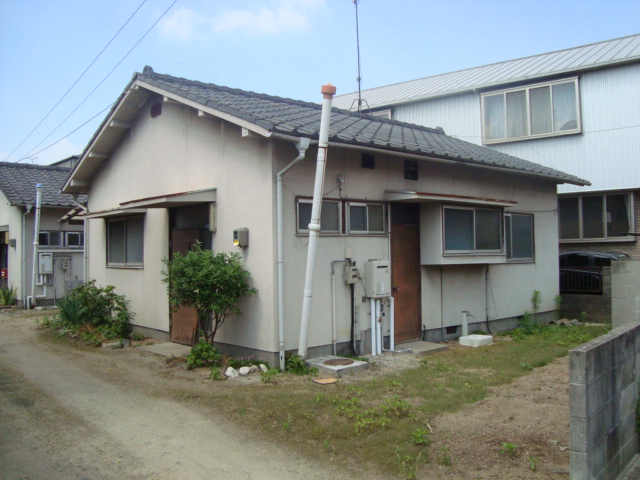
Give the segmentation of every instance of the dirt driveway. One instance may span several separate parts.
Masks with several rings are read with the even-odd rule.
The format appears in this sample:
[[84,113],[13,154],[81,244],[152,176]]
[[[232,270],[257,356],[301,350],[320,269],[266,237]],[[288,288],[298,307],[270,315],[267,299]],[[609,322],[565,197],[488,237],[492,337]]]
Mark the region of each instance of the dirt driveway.
[[72,347],[67,343],[59,344],[42,341],[34,327],[34,321],[26,315],[0,315],[0,476],[3,480],[20,479],[66,480],[79,479],[154,479],[158,480],[201,479],[311,479],[346,478],[327,465],[314,464],[290,451],[249,437],[246,432],[202,412],[179,395],[169,379],[162,390],[157,372],[152,372],[146,367],[160,360],[136,355],[113,357],[112,352],[92,351]]
[[[0,476],[1,480],[20,479],[155,479],[159,480],[202,479],[321,479],[364,478],[378,480],[376,473],[359,468],[354,472],[339,468],[320,451],[316,462],[268,439],[262,440],[248,428],[227,422],[211,404],[206,407],[198,399],[217,385],[196,373],[164,362],[161,358],[135,349],[115,350],[87,349],[41,336],[30,313],[0,315]],[[518,379],[512,384],[494,388],[488,397],[455,413],[434,418],[431,425],[436,433],[435,452],[446,444],[454,464],[446,467],[433,463],[419,471],[418,479],[531,479],[568,480],[568,363],[566,357]],[[509,460],[499,453],[503,441],[518,445],[519,457]],[[251,388],[228,384],[225,388]]]

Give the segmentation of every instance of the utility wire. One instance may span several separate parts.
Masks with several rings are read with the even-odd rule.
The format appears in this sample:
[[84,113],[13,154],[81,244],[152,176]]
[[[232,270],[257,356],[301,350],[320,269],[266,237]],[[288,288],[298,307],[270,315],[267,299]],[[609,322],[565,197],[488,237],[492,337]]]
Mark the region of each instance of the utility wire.
[[99,83],[62,122],[59,123],[54,130],[23,158],[27,158],[32,154],[30,153],[48,138],[82,106],[93,94],[111,75],[122,63],[150,32],[169,11],[175,4],[179,0],[174,0],[171,4],[132,47]]
[[[50,110],[19,144],[4,160],[5,161],[31,136],[34,132],[48,117],[82,78],[120,33],[133,17],[137,13],[147,0],[143,0],[141,4],[138,7],[117,32],[82,73],[69,88]],[[32,151],[45,141],[48,136],[32,149]]]
[[113,106],[115,102],[109,105],[89,119],[79,126],[58,140],[44,148],[36,152],[32,155],[28,157],[24,157],[17,162],[30,158],[52,147],[68,137],[86,125],[100,115]]

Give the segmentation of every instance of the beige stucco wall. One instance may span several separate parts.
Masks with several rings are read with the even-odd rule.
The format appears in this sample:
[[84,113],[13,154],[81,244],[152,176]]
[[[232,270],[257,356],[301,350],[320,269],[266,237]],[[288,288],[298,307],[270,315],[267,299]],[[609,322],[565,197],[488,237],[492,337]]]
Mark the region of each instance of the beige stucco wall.
[[[117,208],[122,202],[213,187],[217,189],[217,231],[211,235],[214,251],[239,251],[259,293],[241,303],[242,316],[230,319],[218,334],[216,341],[271,352],[278,351],[277,325],[276,214],[275,175],[298,155],[292,143],[242,135],[241,128],[208,116],[199,117],[194,109],[166,102],[161,115],[153,119],[145,109],[94,178],[88,208],[93,212]],[[419,181],[404,180],[403,157],[376,155],[376,169],[361,169],[359,151],[330,147],[324,187],[324,198],[383,201],[385,190],[404,190],[516,200],[515,212],[535,212],[536,262],[489,266],[489,286],[484,265],[422,266],[422,315],[425,328],[434,329],[459,323],[461,309],[472,311],[477,321],[482,321],[487,310],[491,319],[514,317],[528,308],[533,289],[542,291],[542,311],[554,309],[553,299],[557,293],[557,227],[555,185],[531,178],[451,164],[419,161]],[[88,228],[89,276],[102,284],[111,284],[130,299],[136,324],[168,333],[169,311],[161,271],[169,249],[169,215],[167,209],[148,209],[145,217],[144,268],[106,268],[106,220],[90,219]],[[312,197],[317,150],[312,146],[304,159],[284,176],[284,207],[285,341],[287,350],[297,349],[303,294],[308,237],[296,234],[296,196]],[[309,347],[331,344],[331,263],[343,259],[349,247],[360,271],[368,259],[389,259],[389,235],[368,236],[322,235],[318,244],[308,342]],[[344,264],[337,262],[335,295],[338,343],[350,341],[350,291],[342,279]],[[363,302],[364,289],[361,281],[355,288],[357,335],[369,327],[369,301]],[[231,245],[234,228],[249,228],[249,247],[241,250]],[[430,223],[423,222],[420,235],[428,239]],[[338,174],[345,180],[342,192],[336,187]],[[388,315],[383,329],[389,330]]]
[[[490,265],[488,283],[484,264],[464,264],[422,267],[422,321],[426,330],[461,324],[461,310],[469,310],[478,322],[485,320],[487,309],[490,320],[514,317],[529,309],[532,292],[536,289],[542,293],[542,312],[555,309],[554,298],[558,293],[557,226],[555,185],[549,182],[465,166],[419,161],[419,181],[404,180],[403,159],[376,155],[375,170],[361,169],[360,152],[335,148],[329,151],[324,190],[324,198],[339,198],[336,179],[338,175],[344,177],[343,198],[355,201],[382,201],[386,190],[402,190],[481,197],[517,201],[518,205],[505,211],[534,213],[536,256],[535,262]],[[284,179],[284,208],[285,284],[286,349],[297,349],[308,238],[295,235],[295,197],[312,195],[316,150],[312,147],[304,161],[287,173]],[[345,248],[350,247],[357,265],[363,275],[363,264],[370,259],[389,259],[389,242],[386,236],[321,236],[318,243],[312,307],[309,329],[309,346],[327,345],[331,340],[331,261],[344,259]],[[350,290],[342,281],[343,264],[336,264],[336,304],[338,332],[338,342],[348,342],[350,333]],[[362,302],[365,287],[359,282],[355,292],[356,303],[357,332],[369,329],[369,301]],[[432,230],[432,223],[422,221],[421,226],[423,249],[433,239],[439,242],[441,231]],[[295,152],[291,149],[279,156],[279,169],[287,163],[282,158],[293,158]],[[448,258],[449,263],[473,263],[477,258]],[[423,204],[422,209],[440,208],[440,204]],[[387,315],[384,320],[384,331],[390,331]],[[493,261],[505,262],[503,257]]]
[[[199,117],[195,110],[175,104],[163,103],[161,116],[151,119],[147,107],[94,179],[90,193],[89,208],[92,212],[116,208],[123,202],[156,196],[202,189],[217,188],[217,232],[212,234],[213,249],[217,251],[240,252],[259,294],[241,303],[242,316],[228,320],[216,337],[217,341],[270,351],[274,349],[274,328],[272,323],[274,290],[272,215],[272,185],[267,180],[272,174],[269,145],[266,140],[255,137],[242,137],[240,128],[210,117]],[[89,227],[89,276],[102,284],[113,284],[118,292],[127,296],[136,315],[135,324],[165,332],[169,332],[169,310],[161,272],[164,267],[162,260],[169,254],[169,215],[167,209],[148,209],[145,217],[144,266],[138,269],[106,268],[106,222],[102,219],[91,219]],[[251,245],[243,251],[233,246],[233,231],[237,228],[249,228]]]

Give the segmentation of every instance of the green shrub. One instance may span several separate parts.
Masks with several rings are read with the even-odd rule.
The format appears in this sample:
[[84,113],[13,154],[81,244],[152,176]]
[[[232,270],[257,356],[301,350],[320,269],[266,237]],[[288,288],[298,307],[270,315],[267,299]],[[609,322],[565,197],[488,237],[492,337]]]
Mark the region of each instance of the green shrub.
[[134,315],[129,309],[129,303],[123,295],[119,295],[114,292],[115,287],[109,286],[103,288],[95,286],[95,279],[74,288],[63,298],[55,302],[59,310],[57,315],[50,323],[62,337],[68,335],[82,339],[86,344],[98,346],[104,341],[127,337],[131,330],[130,321]]
[[6,285],[0,285],[0,306],[6,306],[13,305],[17,297],[17,289],[12,286]]
[[285,371],[292,374],[299,375],[307,375],[317,373],[317,368],[308,366],[302,357],[296,354],[287,354],[285,360]]
[[219,367],[220,365],[221,356],[217,351],[217,349],[203,338],[200,338],[199,342],[191,348],[191,352],[187,357],[187,369],[192,369],[202,367]]

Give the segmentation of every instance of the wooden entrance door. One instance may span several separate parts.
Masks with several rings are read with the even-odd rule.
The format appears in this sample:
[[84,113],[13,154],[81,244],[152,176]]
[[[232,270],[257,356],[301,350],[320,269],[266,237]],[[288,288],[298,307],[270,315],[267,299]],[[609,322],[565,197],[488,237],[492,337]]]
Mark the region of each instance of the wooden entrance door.
[[[170,341],[186,345],[194,345],[196,341],[197,326],[198,322],[197,315],[195,309],[181,306],[177,310],[171,313]],[[195,243],[200,240],[201,232],[199,229],[173,229],[171,232],[171,256],[179,252],[185,255]]]
[[394,339],[396,343],[411,341],[420,339],[421,329],[421,280],[419,222],[419,204],[408,204],[392,203],[391,208],[391,250],[392,280],[395,314],[395,332]]

